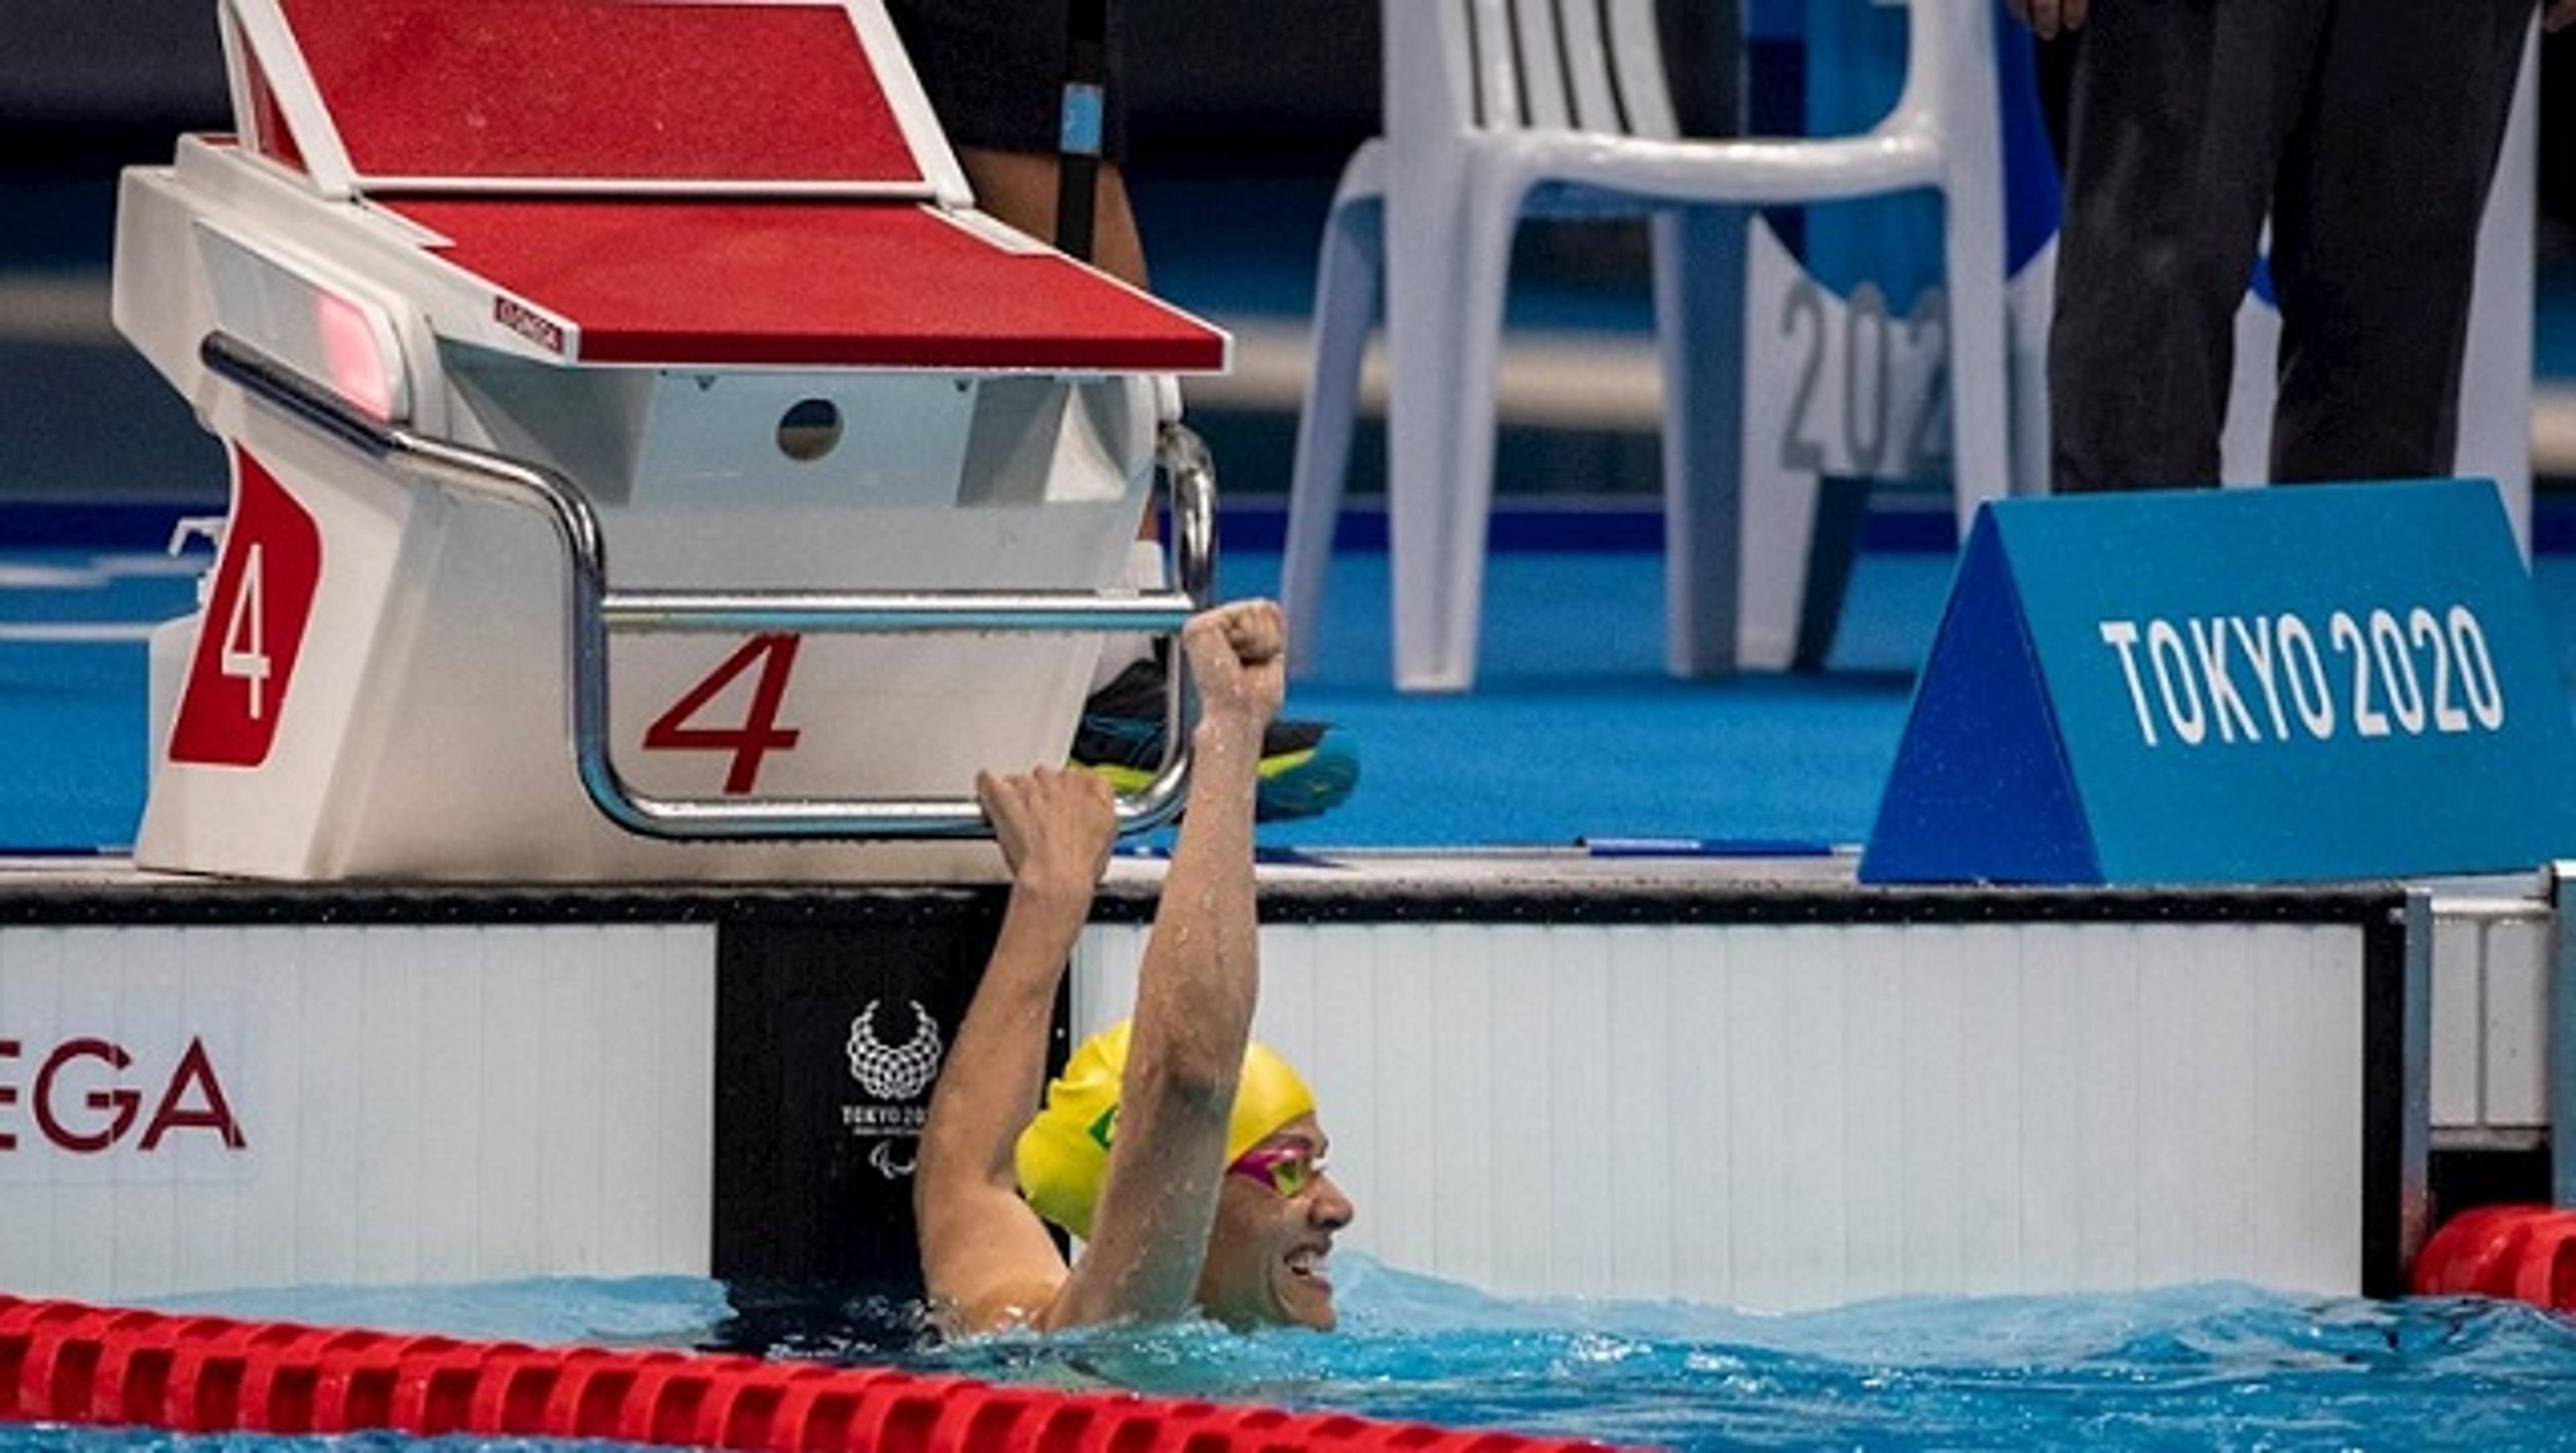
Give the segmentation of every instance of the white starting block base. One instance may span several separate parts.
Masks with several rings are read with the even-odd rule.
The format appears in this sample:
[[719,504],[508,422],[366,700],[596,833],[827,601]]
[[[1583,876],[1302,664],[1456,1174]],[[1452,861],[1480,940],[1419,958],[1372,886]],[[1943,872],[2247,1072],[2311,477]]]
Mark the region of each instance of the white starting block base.
[[[992,878],[1000,865],[990,844],[670,843],[616,828],[584,794],[568,738],[566,561],[546,521],[532,510],[450,496],[390,477],[342,447],[234,397],[218,407],[222,428],[311,519],[328,549],[290,681],[294,702],[256,762],[167,760],[157,772],[137,852],[146,866],[269,878],[518,881],[790,880],[921,881]],[[649,373],[608,381],[653,417],[715,395],[735,419],[770,427],[778,412],[726,394],[927,391],[956,419],[946,467],[951,491],[966,458],[1043,434],[1033,469],[984,475],[987,489],[1076,488],[1073,499],[995,499],[974,507],[852,505],[847,475],[795,473],[774,447],[733,457],[773,462],[768,475],[678,465],[632,483],[599,508],[620,588],[941,589],[973,568],[988,588],[1114,588],[1150,479],[1152,401],[1143,388],[1002,383],[955,379],[721,380]],[[967,797],[979,767],[1063,762],[1097,649],[1097,637],[794,637],[761,648],[740,635],[655,635],[612,639],[611,758],[636,788],[659,796],[709,799]],[[1091,471],[1043,468],[1061,436],[1081,437],[1103,420],[1118,432]],[[190,679],[224,685],[226,640],[201,640]],[[249,640],[220,598],[200,626]],[[759,510],[725,511],[746,492],[762,496]]]
[[[1310,1075],[1360,1216],[1345,1244],[1511,1296],[1675,1297],[1785,1310],[1890,1294],[2050,1293],[2229,1278],[2313,1294],[2393,1293],[2423,1216],[2429,1146],[2527,1149],[2539,1141],[2546,891],[2538,880],[2324,892],[1863,892],[1844,858],[1774,862],[1355,855],[1263,870],[1265,981],[1258,1029]],[[861,1275],[852,1247],[907,1275],[910,1172],[927,1086],[891,1081],[867,1046],[947,1045],[998,916],[999,893],[922,890],[278,888],[167,878],[122,866],[29,866],[0,874],[0,1196],[0,1288],[94,1299],[248,1285],[484,1280],[537,1275]],[[1074,966],[1073,1031],[1122,1011],[1161,864],[1122,859]]]

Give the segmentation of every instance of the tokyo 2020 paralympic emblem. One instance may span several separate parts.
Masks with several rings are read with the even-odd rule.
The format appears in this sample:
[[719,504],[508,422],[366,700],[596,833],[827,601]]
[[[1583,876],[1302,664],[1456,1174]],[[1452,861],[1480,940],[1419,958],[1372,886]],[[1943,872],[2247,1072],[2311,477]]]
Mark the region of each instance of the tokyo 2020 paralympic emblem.
[[870,1094],[887,1101],[910,1100],[920,1095],[937,1077],[944,1049],[936,1022],[918,1001],[908,1001],[915,1023],[911,1036],[900,1044],[889,1044],[877,1035],[875,1024],[879,1001],[871,999],[853,1021],[846,1047],[851,1077]]

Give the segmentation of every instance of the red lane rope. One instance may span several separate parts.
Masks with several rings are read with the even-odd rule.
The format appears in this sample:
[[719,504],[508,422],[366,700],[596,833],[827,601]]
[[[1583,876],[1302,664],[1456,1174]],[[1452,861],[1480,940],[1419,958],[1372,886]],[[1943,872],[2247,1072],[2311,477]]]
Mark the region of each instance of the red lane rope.
[[2419,1295],[2482,1295],[2522,1301],[2552,1310],[2576,1310],[2576,1211],[2535,1204],[2503,1204],[2474,1208],[2449,1220],[2427,1241],[2412,1267],[2412,1289]]
[[1044,1453],[1270,1453],[1274,1450],[1406,1450],[1410,1453],[1571,1453],[1597,1443],[1113,1393],[1066,1393],[941,1376],[722,1355],[552,1347],[161,1313],[0,1296],[0,1421],[152,1426],[183,1433],[243,1431],[293,1435],[395,1430],[416,1435],[538,1436],[699,1447],[930,1453],[934,1450],[1040,1450]]

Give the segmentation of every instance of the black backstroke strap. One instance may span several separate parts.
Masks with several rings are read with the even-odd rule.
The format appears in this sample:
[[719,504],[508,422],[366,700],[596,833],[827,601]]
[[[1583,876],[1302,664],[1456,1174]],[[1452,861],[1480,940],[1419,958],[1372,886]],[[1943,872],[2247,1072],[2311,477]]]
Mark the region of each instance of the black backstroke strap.
[[1055,244],[1061,252],[1089,261],[1095,244],[1095,195],[1105,139],[1107,99],[1107,37],[1109,0],[1068,0],[1067,72],[1062,95],[1059,146],[1060,165]]

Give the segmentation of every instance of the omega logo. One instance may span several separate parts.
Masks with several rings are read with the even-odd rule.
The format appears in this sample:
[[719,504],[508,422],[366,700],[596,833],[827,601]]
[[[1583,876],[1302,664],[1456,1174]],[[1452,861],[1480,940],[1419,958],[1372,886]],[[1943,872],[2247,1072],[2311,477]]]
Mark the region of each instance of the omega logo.
[[495,297],[494,310],[495,321],[555,354],[562,354],[565,350],[565,336],[560,326],[516,300],[504,295]]
[[[143,1118],[137,1150],[151,1153],[174,1133],[194,1130],[215,1134],[227,1150],[245,1150],[246,1140],[201,1040],[193,1037],[165,1078],[146,1068],[144,1079],[160,1083],[146,1120],[144,1091],[122,1081],[136,1061],[125,1045],[95,1037],[73,1037],[54,1045],[40,1056],[30,1055],[21,1040],[0,1038],[0,1154],[19,1150],[23,1126],[10,1123],[20,1114],[32,1121],[36,1140],[73,1155],[101,1154],[122,1144]],[[18,1078],[18,1065],[32,1060],[37,1065],[31,1080]]]

